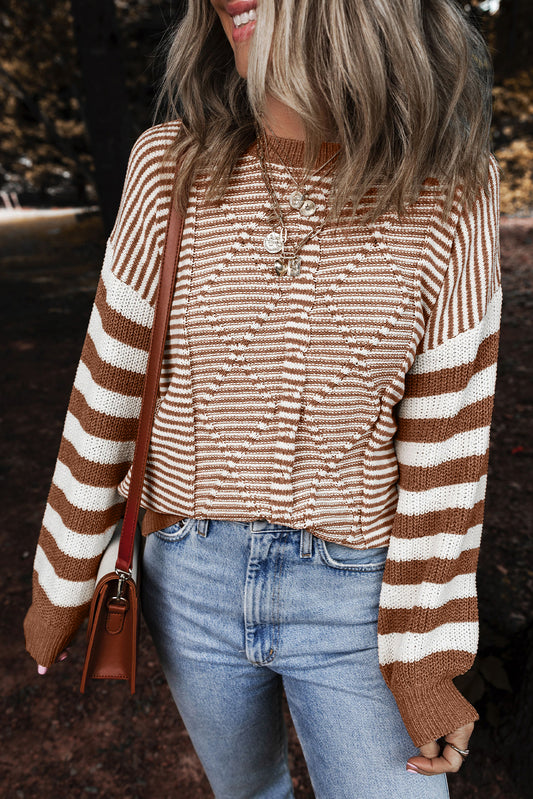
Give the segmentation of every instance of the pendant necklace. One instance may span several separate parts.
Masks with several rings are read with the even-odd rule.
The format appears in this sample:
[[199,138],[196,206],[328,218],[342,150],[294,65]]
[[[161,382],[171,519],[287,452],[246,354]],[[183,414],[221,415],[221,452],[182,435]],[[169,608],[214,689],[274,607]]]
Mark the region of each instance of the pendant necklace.
[[[263,178],[272,203],[271,210],[271,217],[277,218],[279,224],[280,232],[273,230],[264,237],[264,247],[270,254],[279,255],[274,264],[274,270],[277,275],[295,277],[300,274],[302,259],[298,253],[307,242],[325,227],[326,219],[318,227],[308,233],[293,249],[291,254],[285,254],[285,246],[287,238],[287,229],[278,197],[273,187],[266,164],[265,151],[269,147],[266,140],[258,131],[257,142],[257,150]],[[302,192],[287,165],[284,163],[288,171],[298,188],[291,196],[290,205],[300,211],[301,216],[307,217],[312,216],[316,209],[316,204],[307,197],[307,191]],[[336,153],[313,174],[313,177],[337,155]]]
[[[309,190],[301,188],[288,165],[285,161],[275,143],[271,143],[290,176],[297,189],[291,193],[289,197],[289,203],[292,208],[299,211],[300,215],[306,218],[313,216],[316,210],[316,203],[309,198]],[[338,154],[338,150],[314,172],[310,177],[316,177]],[[265,146],[268,158],[269,144],[265,137]],[[325,174],[326,178],[333,171],[333,167]]]

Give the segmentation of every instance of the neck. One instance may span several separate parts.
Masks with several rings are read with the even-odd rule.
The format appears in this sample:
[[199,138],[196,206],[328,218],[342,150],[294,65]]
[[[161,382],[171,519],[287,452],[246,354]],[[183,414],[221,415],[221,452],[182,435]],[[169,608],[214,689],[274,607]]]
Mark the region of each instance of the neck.
[[[305,131],[302,119],[294,109],[268,94],[266,100],[264,118],[264,122],[267,133],[282,138],[305,141]],[[331,141],[336,141],[336,137],[332,137]]]
[[264,122],[267,132],[275,136],[286,138],[295,139],[305,141],[305,133],[303,123],[300,117],[295,110],[270,95],[267,95],[265,107]]

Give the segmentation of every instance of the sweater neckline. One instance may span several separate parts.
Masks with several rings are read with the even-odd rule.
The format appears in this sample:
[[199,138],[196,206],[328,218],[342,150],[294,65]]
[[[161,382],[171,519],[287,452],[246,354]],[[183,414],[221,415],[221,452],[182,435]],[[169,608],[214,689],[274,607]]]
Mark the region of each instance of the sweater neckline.
[[[288,165],[295,168],[302,167],[304,162],[304,157],[305,143],[303,140],[276,136],[267,132],[266,136],[269,147],[269,162],[281,165]],[[325,141],[321,144],[315,167],[317,169],[335,154],[340,148],[340,143]],[[257,158],[257,141],[255,141],[250,148],[249,153]],[[333,167],[334,160],[330,163]]]

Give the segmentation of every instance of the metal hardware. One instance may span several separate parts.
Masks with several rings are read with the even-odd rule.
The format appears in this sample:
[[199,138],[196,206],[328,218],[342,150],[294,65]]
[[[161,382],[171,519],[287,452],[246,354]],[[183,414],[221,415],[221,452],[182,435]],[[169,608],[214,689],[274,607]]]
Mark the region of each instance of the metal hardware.
[[116,596],[111,597],[111,601],[117,601],[128,602],[127,598],[123,595],[124,593],[124,587],[127,581],[132,579],[132,573],[131,569],[127,572],[119,569],[115,569],[115,573],[119,576]]
[[264,245],[266,250],[271,254],[275,254],[283,250],[283,240],[280,234],[275,231],[271,231],[265,236],[264,241]]
[[308,198],[304,200],[300,209],[300,214],[305,217],[309,217],[313,216],[316,210],[316,203]]
[[[283,253],[280,257],[275,260],[274,271],[279,277],[288,274],[291,278],[300,275],[302,260],[297,254],[310,239],[318,234],[325,226],[326,222],[325,218],[320,225],[308,233],[293,249],[292,254],[285,253],[284,246],[287,235],[287,230],[283,216],[280,202],[274,189],[271,180],[266,164],[266,156],[268,149],[268,142],[258,129],[257,136],[258,159],[260,163],[262,174],[271,202],[270,216],[277,219],[283,236],[275,231],[269,232],[264,239],[265,249],[272,254]],[[302,216],[307,217],[312,216],[316,210],[316,204],[307,197],[307,192],[302,192],[299,188],[290,195],[289,202],[291,207],[299,209]],[[324,164],[314,173],[316,174],[326,165]],[[295,183],[291,171],[286,167]],[[336,154],[325,163],[329,163]]]
[[275,260],[275,269],[277,274],[281,276],[288,273],[290,277],[298,276],[300,272],[302,259],[299,256],[294,258],[287,257]]
[[[313,216],[316,210],[316,204],[308,196],[308,190],[302,190],[299,184],[288,165],[273,141],[273,146],[290,176],[293,182],[297,187],[296,191],[292,192],[289,198],[289,203],[292,208],[299,211],[301,216],[305,218]],[[318,175],[332,160],[338,156],[339,151],[337,151],[312,174],[311,177]],[[326,172],[326,178],[333,171],[333,167]],[[265,138],[266,149],[268,150],[268,142]]]
[[305,199],[305,195],[301,191],[297,190],[292,192],[289,198],[289,202],[290,206],[296,210],[300,210]]

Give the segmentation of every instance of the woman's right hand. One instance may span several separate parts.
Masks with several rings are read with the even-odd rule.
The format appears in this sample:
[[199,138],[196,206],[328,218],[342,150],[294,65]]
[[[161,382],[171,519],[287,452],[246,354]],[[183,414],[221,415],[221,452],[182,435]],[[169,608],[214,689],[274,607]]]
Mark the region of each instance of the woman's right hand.
[[[57,658],[55,662],[61,662],[67,659],[69,652],[69,648],[67,648],[61,652]],[[43,675],[47,673],[48,667],[43,666],[38,663],[37,670],[39,675]]]

